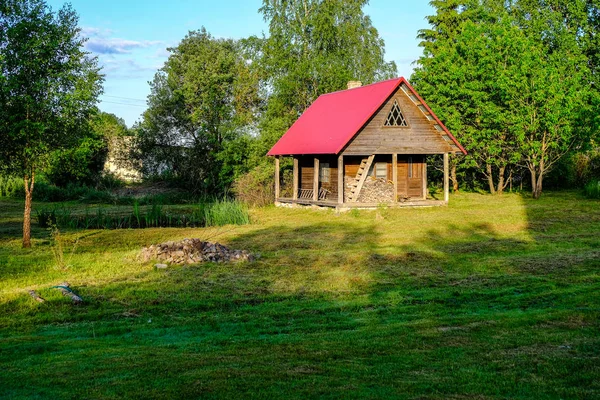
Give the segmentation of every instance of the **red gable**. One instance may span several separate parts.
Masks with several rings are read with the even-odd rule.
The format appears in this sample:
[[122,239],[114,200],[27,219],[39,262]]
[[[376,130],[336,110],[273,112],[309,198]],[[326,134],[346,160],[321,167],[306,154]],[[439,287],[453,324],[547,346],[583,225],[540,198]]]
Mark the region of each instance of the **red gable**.
[[320,96],[302,115],[268,153],[269,156],[311,154],[339,154],[343,149],[384,103],[399,87],[404,82],[431,114],[444,131],[465,155],[466,152],[405,79],[401,77],[356,88],[331,93]]

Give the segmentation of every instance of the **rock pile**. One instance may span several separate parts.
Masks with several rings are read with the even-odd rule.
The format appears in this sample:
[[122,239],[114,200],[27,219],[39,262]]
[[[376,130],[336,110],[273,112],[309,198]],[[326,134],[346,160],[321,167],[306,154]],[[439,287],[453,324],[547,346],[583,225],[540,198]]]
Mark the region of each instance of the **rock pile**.
[[141,257],[144,262],[155,260],[171,264],[192,264],[206,261],[213,262],[253,261],[255,257],[247,251],[231,249],[221,244],[208,242],[193,238],[194,239],[187,239],[177,242],[167,242],[143,248],[141,253]]

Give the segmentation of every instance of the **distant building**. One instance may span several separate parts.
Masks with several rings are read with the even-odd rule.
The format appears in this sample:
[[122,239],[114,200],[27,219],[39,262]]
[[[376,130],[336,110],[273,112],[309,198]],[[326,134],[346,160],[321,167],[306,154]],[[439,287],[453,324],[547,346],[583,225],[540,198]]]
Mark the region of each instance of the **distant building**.
[[130,155],[131,150],[133,145],[134,137],[130,136],[117,136],[110,139],[108,145],[108,152],[104,167],[104,173],[109,173],[122,180],[128,182],[138,182],[142,180],[142,175],[136,166]]

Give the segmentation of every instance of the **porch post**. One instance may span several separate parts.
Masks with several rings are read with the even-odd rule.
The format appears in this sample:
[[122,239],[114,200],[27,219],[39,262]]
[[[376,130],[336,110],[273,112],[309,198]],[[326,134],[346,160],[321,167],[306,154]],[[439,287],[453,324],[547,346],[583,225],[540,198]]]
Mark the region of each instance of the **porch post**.
[[423,200],[426,200],[428,191],[427,188],[427,181],[428,183],[427,176],[427,165],[426,161],[425,156],[423,156],[422,169],[422,174],[423,182],[422,180],[423,190]]
[[449,200],[449,155],[448,153],[444,153],[443,157],[444,173],[444,200],[447,204]]
[[344,179],[345,179],[343,159],[343,155],[341,153],[338,157],[338,204],[341,204],[340,205],[344,203],[344,190],[345,184]]
[[319,193],[319,160],[316,156],[314,159],[314,169],[313,190],[313,201],[318,201]]
[[293,156],[293,190],[292,199],[297,201],[298,197],[298,158],[295,156]]
[[275,159],[275,201],[279,201],[278,200],[280,196],[280,163],[279,156],[276,156]]
[[392,155],[392,179],[394,188],[393,191],[393,202],[397,202],[398,200],[398,175],[397,162],[397,158],[398,158],[396,153],[395,153],[393,154]]

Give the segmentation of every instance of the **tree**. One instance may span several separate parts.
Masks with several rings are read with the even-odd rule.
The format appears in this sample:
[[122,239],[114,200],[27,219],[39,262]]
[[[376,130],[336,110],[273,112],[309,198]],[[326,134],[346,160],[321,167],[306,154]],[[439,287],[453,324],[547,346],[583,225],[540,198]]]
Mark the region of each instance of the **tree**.
[[91,118],[90,122],[76,143],[69,148],[56,150],[50,156],[48,165],[44,172],[46,177],[55,185],[64,186],[71,184],[93,185],[98,183],[103,171],[109,148],[118,146],[118,139],[130,133],[124,120],[112,114],[104,112],[99,112]]
[[423,39],[424,54],[411,79],[417,88],[438,112],[450,129],[460,134],[461,142],[470,153],[462,162],[452,157],[451,172],[454,189],[458,186],[456,169],[459,164],[464,168],[475,168],[485,177],[490,193],[502,193],[508,183],[512,168],[519,159],[514,139],[508,128],[506,112],[499,97],[499,85],[506,80],[507,68],[502,67],[512,62],[510,58],[519,57],[512,42],[515,38],[510,26],[499,22],[503,13],[498,7],[498,2],[464,1],[432,1],[433,6],[438,7],[437,14],[428,18],[433,29],[419,31],[419,37]]
[[188,188],[207,193],[222,193],[234,177],[229,175],[225,181],[221,172],[223,159],[218,156],[227,143],[239,137],[247,126],[251,126],[254,115],[253,110],[257,102],[257,85],[239,44],[231,39],[215,39],[203,28],[199,31],[192,31],[174,48],[168,50],[172,53],[163,68],[155,75],[148,100],[149,108],[144,114],[143,122],[137,128],[140,157],[144,158],[145,173],[159,173],[166,169],[176,177],[185,181]]
[[362,12],[367,0],[264,0],[260,10],[269,26],[269,36],[260,41],[254,38],[261,47],[256,53],[261,55],[255,66],[261,69],[267,103],[266,110],[261,125],[261,133],[264,143],[262,150],[264,154],[319,95],[346,88],[347,81],[358,79],[366,84],[395,76],[397,72],[395,63],[384,61],[384,43],[368,16]]
[[[451,131],[460,133],[462,143],[466,145],[466,139],[463,113],[466,106],[464,97],[458,96],[456,92],[459,76],[456,69],[462,65],[457,64],[456,50],[456,40],[462,33],[465,23],[469,21],[480,21],[485,20],[485,14],[478,0],[433,0],[429,3],[436,11],[435,15],[431,15],[426,18],[431,28],[419,30],[417,38],[422,40],[419,45],[423,48],[423,55],[417,62],[417,67],[411,77],[412,83],[445,122]],[[459,169],[463,171],[474,166],[473,156],[461,157],[452,156],[449,159],[450,179],[454,193],[459,190]],[[489,190],[495,192],[493,184]],[[431,84],[435,80],[435,85]]]
[[81,38],[77,15],[68,4],[55,13],[41,0],[5,0],[0,5],[0,122],[0,141],[0,157],[3,169],[23,176],[25,187],[25,205],[23,229],[23,247],[31,247],[30,219],[32,195],[37,170],[46,164],[50,155],[54,150],[68,147],[77,141],[94,111],[97,98],[101,91],[102,78],[95,58],[90,58],[83,48],[85,39]]
[[587,0],[555,0],[547,2],[522,0],[516,9],[520,24],[529,41],[528,50],[521,55],[519,73],[513,79],[514,84],[507,88],[506,94],[514,117],[514,129],[525,166],[530,173],[533,198],[539,198],[542,192],[544,178],[564,155],[589,140],[590,131],[583,123],[590,114],[593,95],[590,57],[585,54],[586,48],[581,42],[581,33],[588,27]]
[[446,119],[450,128],[461,133],[460,138],[470,154],[468,159],[487,179],[491,193],[501,193],[511,176],[512,168],[523,165],[531,174],[533,196],[537,199],[541,195],[543,178],[557,161],[586,136],[585,129],[578,128],[590,102],[590,84],[588,63],[579,42],[587,19],[585,11],[580,18],[580,11],[585,9],[585,0],[577,0],[574,5],[564,0],[525,0],[509,2],[480,0],[463,2],[437,2],[439,7],[450,4],[449,18],[438,18],[437,22],[463,20],[458,30],[451,23],[440,24],[451,26],[453,30],[433,29],[422,34],[429,42],[413,78],[418,89],[436,106],[440,105],[440,115]]

